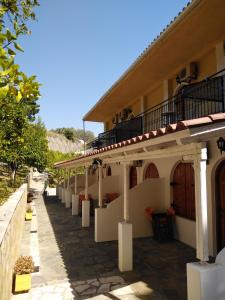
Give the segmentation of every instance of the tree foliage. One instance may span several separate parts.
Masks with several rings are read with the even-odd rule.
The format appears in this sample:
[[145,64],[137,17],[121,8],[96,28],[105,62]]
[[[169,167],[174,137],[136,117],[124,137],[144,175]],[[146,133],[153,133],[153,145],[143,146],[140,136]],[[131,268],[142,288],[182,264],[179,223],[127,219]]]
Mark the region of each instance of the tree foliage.
[[[54,168],[54,164],[62,161],[71,159],[76,157],[79,155],[72,153],[61,153],[63,152],[49,150],[48,153],[48,168],[47,168],[49,175],[49,183],[50,185],[54,185],[61,182],[63,180],[64,176],[61,171]],[[84,173],[84,169],[81,167],[76,170],[76,173],[82,174]],[[71,175],[75,174],[75,172],[74,171]]]
[[[20,166],[25,164],[32,165],[42,168],[44,164],[38,156],[38,147],[40,143],[40,149],[46,149],[44,139],[44,130],[43,126],[40,122],[34,123],[35,117],[39,110],[39,106],[37,102],[40,95],[39,89],[40,85],[36,80],[35,76],[28,77],[20,69],[14,60],[17,51],[23,51],[22,47],[18,44],[18,38],[22,35],[31,33],[27,26],[27,21],[36,19],[34,9],[39,5],[38,0],[0,0],[0,158],[1,162],[7,163],[12,172],[13,177]],[[37,149],[37,153],[34,154],[34,149]]]
[[29,19],[35,20],[35,14],[33,10],[39,4],[37,0],[0,0],[0,97],[3,98],[12,94],[16,97],[18,102],[22,97],[29,96],[30,89],[24,88],[24,78],[25,74],[19,70],[19,66],[15,63],[14,58],[17,51],[23,51],[22,47],[18,43],[18,38],[22,35],[27,34],[31,34],[26,24]]
[[28,166],[37,168],[37,170],[41,172],[44,171],[47,165],[48,161],[48,148],[47,135],[47,131],[43,123],[39,118],[37,122],[29,124],[29,125],[25,133],[25,145],[23,153],[24,159],[24,163]]
[[68,139],[74,142],[78,140],[82,140],[87,143],[91,141],[95,138],[94,133],[91,131],[85,131],[82,129],[68,128],[62,127],[64,128],[58,128],[51,131],[61,134],[62,134]]

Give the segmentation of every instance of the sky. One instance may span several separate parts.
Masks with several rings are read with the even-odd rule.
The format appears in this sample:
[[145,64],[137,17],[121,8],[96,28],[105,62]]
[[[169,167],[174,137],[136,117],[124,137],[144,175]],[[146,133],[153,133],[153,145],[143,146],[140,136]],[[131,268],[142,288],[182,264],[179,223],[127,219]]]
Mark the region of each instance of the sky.
[[[37,22],[29,23],[29,27],[32,31],[32,35],[22,37],[19,42],[26,52],[17,55],[16,62],[20,64],[21,70],[30,75],[37,75],[37,79],[41,84],[40,115],[48,129],[66,127],[83,128],[82,118],[133,62],[151,42],[189,1],[183,0],[65,0],[40,0],[40,7],[36,9]],[[92,130],[96,135],[103,130],[102,123],[86,122],[86,130]]]

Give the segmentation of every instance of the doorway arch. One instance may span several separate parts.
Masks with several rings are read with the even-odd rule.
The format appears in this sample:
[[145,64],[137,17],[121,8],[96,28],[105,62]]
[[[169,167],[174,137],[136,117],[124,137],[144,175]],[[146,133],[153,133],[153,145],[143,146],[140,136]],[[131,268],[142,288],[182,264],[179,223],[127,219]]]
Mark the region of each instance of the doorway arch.
[[107,171],[107,176],[112,176],[112,173],[111,168],[112,167],[108,166]]
[[151,178],[159,178],[159,175],[158,170],[155,164],[153,163],[149,163],[145,171],[144,176],[144,180]]
[[216,226],[217,246],[217,252],[218,252],[223,248],[225,247],[225,160],[223,160],[218,166],[215,173],[215,178],[216,198]]
[[136,167],[132,166],[131,165],[130,172],[130,186],[129,184],[130,189],[137,185],[137,171]]

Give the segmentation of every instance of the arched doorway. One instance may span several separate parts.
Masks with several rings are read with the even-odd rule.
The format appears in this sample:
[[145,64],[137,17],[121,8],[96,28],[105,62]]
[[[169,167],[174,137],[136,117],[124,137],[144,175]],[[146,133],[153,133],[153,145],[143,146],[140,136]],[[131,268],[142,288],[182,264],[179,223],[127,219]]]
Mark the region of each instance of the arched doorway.
[[157,168],[154,163],[149,163],[149,165],[148,165],[144,175],[144,180],[150,178],[159,178],[159,174]]
[[132,166],[131,165],[130,172],[130,189],[137,185],[137,172],[136,167]]
[[179,163],[176,167],[174,171],[173,178],[173,182],[171,183],[173,187],[173,203],[176,215],[186,218],[190,219],[195,220],[195,190],[194,173],[194,169],[191,163]]
[[225,160],[221,162],[216,171],[215,181],[216,183],[216,205],[217,235],[217,250],[218,252],[223,248],[225,247]]
[[112,167],[108,166],[107,171],[107,176],[112,176],[112,173],[111,168]]

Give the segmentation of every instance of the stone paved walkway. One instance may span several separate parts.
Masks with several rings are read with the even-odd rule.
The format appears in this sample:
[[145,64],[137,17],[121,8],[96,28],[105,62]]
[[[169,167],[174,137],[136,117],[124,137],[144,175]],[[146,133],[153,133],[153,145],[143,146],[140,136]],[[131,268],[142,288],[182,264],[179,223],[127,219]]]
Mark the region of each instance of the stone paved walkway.
[[38,222],[38,230],[40,258],[40,272],[33,274],[32,285],[31,291],[27,294],[24,294],[17,299],[87,299],[93,297],[97,299],[157,299],[186,300],[186,263],[195,260],[195,251],[191,248],[179,242],[175,242],[160,244],[150,238],[134,239],[134,271],[123,273],[119,272],[117,265],[118,249],[117,242],[94,243],[93,219],[91,228],[81,228],[81,217],[71,215],[71,209],[66,209],[60,201],[54,195],[43,198],[40,194],[35,200]]

